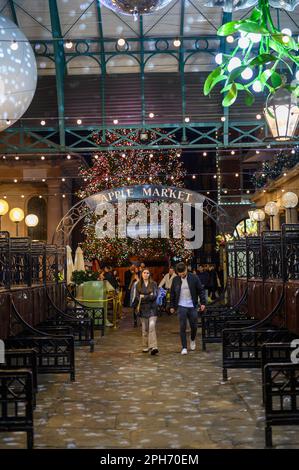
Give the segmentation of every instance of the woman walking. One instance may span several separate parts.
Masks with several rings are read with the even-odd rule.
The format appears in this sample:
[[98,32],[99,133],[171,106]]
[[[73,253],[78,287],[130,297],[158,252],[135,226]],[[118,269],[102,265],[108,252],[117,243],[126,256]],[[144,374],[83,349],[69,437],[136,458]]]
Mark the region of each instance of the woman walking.
[[137,308],[137,312],[140,317],[142,326],[142,330],[143,352],[150,352],[151,356],[158,353],[156,330],[157,310],[156,300],[158,291],[156,283],[151,279],[149,270],[145,268],[142,272],[140,281],[136,284],[136,294],[134,304]]

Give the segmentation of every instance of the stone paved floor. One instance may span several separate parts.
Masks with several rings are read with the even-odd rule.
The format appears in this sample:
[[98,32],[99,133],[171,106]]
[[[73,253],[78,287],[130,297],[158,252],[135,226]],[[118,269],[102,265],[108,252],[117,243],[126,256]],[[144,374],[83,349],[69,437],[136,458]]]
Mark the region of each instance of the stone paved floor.
[[[237,370],[230,371],[231,378],[227,384],[221,384],[221,345],[211,345],[206,353],[199,350],[181,357],[179,341],[177,319],[173,317],[162,317],[158,321],[159,356],[152,357],[141,352],[141,337],[139,328],[132,328],[131,316],[127,315],[122,321],[119,329],[111,331],[103,338],[98,338],[95,352],[91,355],[85,347],[76,350],[77,379],[75,383],[70,383],[65,375],[41,376],[35,416],[35,448],[221,448],[264,448],[263,411],[261,404],[261,384],[259,371]],[[299,448],[299,427],[274,428],[273,436],[276,446],[282,448]],[[25,447],[25,435],[22,433],[0,434],[0,449]]]

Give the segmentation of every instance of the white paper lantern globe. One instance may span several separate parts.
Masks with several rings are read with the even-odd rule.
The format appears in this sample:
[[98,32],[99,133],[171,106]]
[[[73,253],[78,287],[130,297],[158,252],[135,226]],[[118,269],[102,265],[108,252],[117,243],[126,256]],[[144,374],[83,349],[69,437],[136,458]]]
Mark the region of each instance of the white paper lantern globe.
[[285,209],[290,209],[295,208],[298,204],[298,197],[295,193],[291,192],[286,192],[282,197],[282,204]]
[[9,217],[12,222],[21,222],[24,218],[24,211],[20,208],[12,208],[9,213]]
[[10,19],[0,15],[0,132],[14,124],[27,110],[32,100],[35,93],[37,82],[37,67],[34,53],[30,44],[26,37]]
[[261,209],[256,209],[253,213],[253,219],[258,222],[260,222],[264,221],[265,217],[265,212]]
[[273,201],[269,201],[265,206],[264,210],[267,215],[272,216],[276,216],[278,214],[279,210],[278,204]]
[[38,217],[34,214],[28,214],[25,218],[25,223],[27,227],[33,227],[37,226],[39,221]]
[[2,200],[4,199],[0,199],[0,217],[6,215],[9,210],[9,206],[7,202],[8,201]]

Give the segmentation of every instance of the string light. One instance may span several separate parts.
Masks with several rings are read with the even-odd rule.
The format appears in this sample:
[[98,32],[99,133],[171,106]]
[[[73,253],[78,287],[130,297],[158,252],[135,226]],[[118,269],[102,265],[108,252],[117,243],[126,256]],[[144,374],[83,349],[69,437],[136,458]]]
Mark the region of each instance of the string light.
[[114,119],[113,122],[114,125],[117,125],[119,121],[116,119]]
[[66,197],[64,193],[62,196],[64,199]]
[[71,155],[69,153],[67,156],[68,161],[69,160],[71,159]]
[[261,114],[257,114],[256,117],[257,120],[261,120],[262,117]]
[[43,177],[42,182],[46,182],[46,179],[44,178]]
[[80,125],[82,124],[82,120],[81,119],[77,119],[77,124]]
[[41,160],[45,160],[45,156],[41,156]]
[[203,155],[204,157],[207,156],[207,152],[203,152]]
[[233,43],[234,41],[234,37],[232,35],[228,35],[230,36],[227,36],[226,41],[229,43]]
[[94,158],[97,160],[99,157],[97,153],[95,156],[94,154]]
[[235,151],[233,149],[231,152],[231,155],[235,155]]
[[18,42],[15,40],[13,40],[10,46],[10,48],[14,51],[16,51],[17,50],[19,46],[18,47]]
[[121,38],[119,38],[117,42],[118,46],[123,47],[126,43],[125,39]]
[[224,116],[222,116],[221,119],[222,122],[225,122],[226,121],[226,117]]
[[19,160],[19,156],[15,156],[15,160]]
[[185,117],[185,119],[184,119],[186,123],[189,123],[190,122],[190,118],[189,117]]
[[152,111],[150,114],[149,112],[149,118],[151,118],[151,119],[155,117],[155,115]]
[[67,40],[65,44],[65,46],[67,49],[71,49],[73,46],[73,44],[71,40]]
[[181,43],[180,39],[178,38],[176,38],[173,42],[174,47],[180,47]]
[[26,197],[22,194],[21,197],[22,198]]
[[46,121],[45,120],[41,120],[40,124],[43,126],[47,125],[46,124]]
[[66,181],[65,178],[62,178],[62,182],[65,182]]
[[14,183],[18,183],[18,180],[16,179],[14,179]]

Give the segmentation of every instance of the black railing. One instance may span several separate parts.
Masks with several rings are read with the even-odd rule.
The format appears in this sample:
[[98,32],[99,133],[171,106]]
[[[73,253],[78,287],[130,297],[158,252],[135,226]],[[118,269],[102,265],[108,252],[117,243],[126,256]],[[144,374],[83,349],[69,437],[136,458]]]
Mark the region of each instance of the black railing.
[[281,280],[285,281],[292,280],[299,280],[299,224],[284,224],[280,231],[264,231],[261,237],[249,236],[245,239],[232,241],[227,244],[227,254],[228,278],[248,278],[246,279],[260,278],[264,280]]
[[65,276],[65,269],[66,263],[65,248],[54,245],[49,245],[40,241],[34,241],[27,237],[10,237],[9,232],[0,232],[0,288],[9,289],[14,286],[28,286],[51,283],[57,283],[63,280]]

